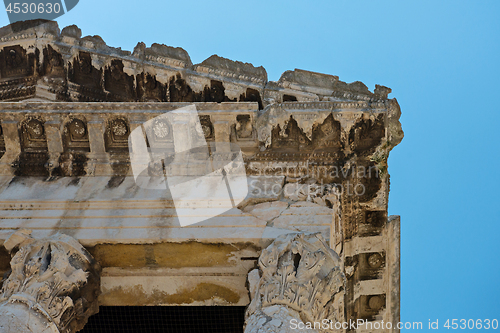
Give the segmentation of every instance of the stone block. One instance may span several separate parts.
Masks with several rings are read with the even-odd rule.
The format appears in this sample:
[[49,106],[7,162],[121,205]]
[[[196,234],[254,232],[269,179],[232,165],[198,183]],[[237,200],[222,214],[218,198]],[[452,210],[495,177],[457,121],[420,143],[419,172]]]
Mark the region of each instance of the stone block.
[[241,208],[251,205],[264,202],[275,201],[279,200],[281,196],[284,182],[284,176],[248,176],[248,197],[238,206]]
[[249,213],[258,218],[265,221],[270,221],[274,219],[280,215],[289,205],[287,202],[279,201],[275,201],[273,202],[267,202],[245,207],[242,211]]
[[282,212],[280,216],[273,220],[273,226],[276,228],[281,228],[295,231],[314,232],[321,232],[321,233],[325,239],[329,239],[330,235],[330,229],[333,217],[333,210],[329,208],[311,202],[301,201],[293,204]]

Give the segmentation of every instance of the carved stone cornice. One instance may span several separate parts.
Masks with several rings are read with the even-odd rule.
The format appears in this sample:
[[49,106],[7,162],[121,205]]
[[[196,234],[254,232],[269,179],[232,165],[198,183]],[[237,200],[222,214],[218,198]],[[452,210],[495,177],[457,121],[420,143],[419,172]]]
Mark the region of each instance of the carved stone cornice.
[[[70,236],[58,234],[45,239],[34,239],[30,237],[31,230],[19,230],[3,243],[8,251],[19,248],[11,261],[11,272],[8,278],[4,281],[0,294],[0,328],[5,328],[9,332],[17,332],[14,328],[20,327],[24,325],[27,331],[40,326],[52,327],[52,332],[75,332],[83,328],[90,316],[98,312],[97,298],[100,291],[100,267],[83,246]],[[11,317],[7,314],[15,314],[17,318]]]
[[0,100],[6,100],[4,101],[13,100],[26,99],[35,94],[36,86],[36,79],[32,77],[17,79],[8,80],[0,83]]
[[194,71],[202,75],[217,76],[244,82],[250,82],[255,85],[263,88],[267,82],[267,72],[262,66],[258,67],[254,67],[252,64],[239,62],[240,61],[234,61],[220,57],[216,55],[213,55],[201,63],[193,66]]
[[[61,112],[62,113],[74,112],[79,113],[103,114],[111,112],[116,112],[121,113],[126,112],[131,114],[142,113],[147,113],[151,111],[156,111],[160,113],[178,109],[193,104],[190,102],[174,102],[166,103],[144,102],[107,102],[103,103],[71,102],[57,102],[53,103],[33,102],[26,102],[18,103],[2,102],[0,105],[2,111],[14,114],[28,110],[32,113],[37,112],[52,114]],[[253,102],[247,102],[233,103],[230,102],[226,103],[196,103],[197,109],[200,113],[207,112],[212,112],[220,114],[226,113],[231,114],[240,114],[237,112],[257,112],[257,103]]]
[[[23,62],[16,65],[4,64],[0,55],[0,68],[9,67],[9,73],[0,79],[4,80],[18,75],[56,76],[64,80],[64,83],[53,82],[53,89],[58,91],[58,100],[89,101],[145,101],[152,100],[176,102],[181,101],[259,101],[261,110],[265,105],[287,101],[387,101],[391,89],[377,84],[372,93],[362,82],[345,83],[336,76],[318,73],[297,69],[284,72],[278,81],[268,81],[267,73],[264,67],[224,58],[214,55],[197,64],[192,64],[189,54],[183,49],[155,43],[148,47],[140,41],[132,52],[109,46],[98,36],[82,36],[80,29],[74,25],[66,27],[60,32],[57,23],[37,20],[23,22],[0,28],[0,51],[5,48],[10,52],[14,47],[21,60],[30,58],[27,63]],[[106,71],[114,71],[115,80],[106,75]],[[76,82],[78,90],[72,89],[68,82]],[[78,65],[78,61],[83,61],[83,73]],[[0,99],[6,100],[11,99],[3,97],[0,94]],[[151,80],[145,80],[144,76],[149,76]],[[98,90],[85,90],[90,87]]]
[[[378,165],[383,166],[391,148],[400,141],[403,134],[399,122],[399,107],[395,100],[385,102],[347,101],[289,102],[268,105],[264,110],[259,111],[257,102],[216,102],[195,103],[206,138],[212,141],[217,139],[238,144],[243,149],[245,161],[250,163],[249,173],[284,169],[293,163],[312,162],[305,170],[318,166],[326,172],[328,166],[341,167],[346,159],[350,159],[353,152],[359,155],[361,151]],[[90,167],[95,162],[99,164],[110,164],[109,159],[105,155],[119,150],[122,154],[113,156],[128,164],[127,143],[123,138],[118,146],[111,144],[107,135],[109,122],[118,117],[133,128],[163,113],[193,104],[189,102],[104,102],[100,103],[78,102],[47,102],[25,101],[23,102],[1,102],[0,122],[5,127],[11,122],[19,128],[9,131],[4,127],[5,139],[20,139],[21,151],[30,153],[19,157],[21,164],[10,167],[19,153],[16,147],[14,155],[12,146],[5,144],[6,154],[12,157],[0,161],[9,174],[26,175],[24,166],[36,160],[39,176],[49,177],[49,173],[41,169],[50,159],[57,169],[57,159],[62,172],[56,171],[54,176],[70,176],[63,166],[65,161],[71,164],[71,156],[77,149],[79,156],[73,156],[81,166],[80,176],[89,175],[85,170],[94,170]],[[53,155],[49,158],[45,154],[57,136],[38,138],[26,136],[21,127],[23,123],[34,117],[42,124],[56,117],[60,117],[51,126],[63,133],[65,124],[69,119],[78,118],[84,122],[93,119],[88,130],[92,132],[90,140],[71,136],[65,137],[63,149],[52,149],[51,153],[61,153],[60,157]],[[97,168],[95,175],[110,175],[113,171]],[[105,148],[92,144],[101,140],[106,141]],[[119,173],[126,175],[125,169]],[[331,176],[326,182],[332,182]],[[43,155],[34,156],[35,152]],[[86,160],[89,168],[85,168]]]
[[[322,237],[318,234],[293,233],[278,237],[270,246],[263,250],[259,258],[259,280],[257,285],[251,286],[251,292],[253,289],[252,301],[246,313],[246,320],[247,324],[245,332],[256,332],[260,325],[267,325],[266,321],[255,320],[260,317],[264,318],[268,317],[266,308],[279,308],[284,306],[290,309],[289,313],[293,318],[297,313],[301,316],[296,320],[319,322],[326,319],[335,322],[343,320],[343,312],[338,304],[337,294],[342,293],[345,287],[345,277],[341,270],[341,261],[337,254],[327,246]],[[284,328],[288,328],[289,323],[282,323]],[[275,332],[284,332],[288,330],[275,330]]]
[[287,102],[276,104],[269,104],[260,114],[256,121],[257,132],[259,141],[264,143],[267,148],[271,145],[272,135],[272,131],[279,126],[280,130],[280,134],[283,134],[291,117],[296,121],[298,126],[303,132],[306,137],[311,140],[314,125],[321,124],[333,111],[341,118],[350,118],[351,121],[341,121],[344,126],[343,130],[348,132],[357,113],[368,113],[377,114],[387,112],[388,106],[387,102],[349,101],[322,101],[318,102],[314,101],[312,102]]

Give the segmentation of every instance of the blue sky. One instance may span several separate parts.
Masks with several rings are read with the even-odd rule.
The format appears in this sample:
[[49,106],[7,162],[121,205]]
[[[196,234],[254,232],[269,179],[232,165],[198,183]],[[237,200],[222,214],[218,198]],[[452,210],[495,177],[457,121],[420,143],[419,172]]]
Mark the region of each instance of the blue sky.
[[[403,142],[392,151],[389,161],[391,180],[389,213],[402,215],[402,282],[401,309],[402,321],[423,321],[425,327],[429,319],[440,319],[440,329],[446,319],[500,319],[500,196],[498,192],[500,185],[500,108],[498,104],[500,68],[500,1],[333,1],[152,1],[82,0],[73,10],[58,19],[60,27],[76,23],[86,35],[100,35],[109,45],[130,50],[141,40],[149,45],[155,42],[182,47],[188,51],[194,64],[213,54],[266,67],[270,80],[277,80],[283,71],[296,68],[337,75],[345,82],[362,81],[372,90],[376,83],[391,87],[402,109],[401,121],[406,135]],[[8,24],[6,12],[0,14],[0,26]]]

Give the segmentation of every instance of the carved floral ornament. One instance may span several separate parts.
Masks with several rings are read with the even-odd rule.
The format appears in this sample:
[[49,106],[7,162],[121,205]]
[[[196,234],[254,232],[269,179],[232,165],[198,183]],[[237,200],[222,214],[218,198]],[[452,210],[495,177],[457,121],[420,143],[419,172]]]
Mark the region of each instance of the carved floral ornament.
[[166,139],[170,132],[169,124],[168,126],[167,122],[160,120],[155,120],[153,127],[153,131],[156,137],[160,139]]
[[113,121],[111,125],[111,128],[115,136],[125,136],[128,132],[128,127],[125,121],[126,120],[120,119],[118,118]]
[[73,138],[77,139],[81,139],[85,136],[86,132],[87,132],[85,123],[82,120],[74,118],[69,124],[68,127],[71,134]]
[[44,121],[40,118],[35,116],[29,115],[23,120],[19,124],[19,133],[21,141],[23,148],[46,151],[47,145],[46,132],[44,126]]
[[15,248],[20,248],[11,260],[11,272],[8,278],[4,281],[0,294],[0,331],[14,332],[13,327],[19,327],[26,326],[25,331],[38,326],[44,322],[46,327],[52,327],[51,331],[60,332],[74,332],[83,328],[88,318],[98,310],[97,299],[100,289],[99,266],[85,249],[74,239],[67,235],[57,234],[49,238],[37,240],[30,237],[31,230],[20,230],[5,241],[4,245],[9,251]]
[[42,122],[37,119],[32,118],[25,123],[25,127],[27,131],[30,138],[33,139],[41,139],[44,133],[44,128]]
[[274,241],[269,247],[262,251],[259,261],[259,272],[260,280],[254,290],[252,301],[246,313],[247,323],[252,321],[251,316],[261,316],[263,309],[277,305],[284,306],[300,314],[300,318],[305,321],[320,321],[326,319],[335,322],[341,320],[343,315],[335,305],[335,296],[344,290],[345,278],[341,270],[341,261],[338,255],[328,247],[320,234],[293,234],[282,235]]

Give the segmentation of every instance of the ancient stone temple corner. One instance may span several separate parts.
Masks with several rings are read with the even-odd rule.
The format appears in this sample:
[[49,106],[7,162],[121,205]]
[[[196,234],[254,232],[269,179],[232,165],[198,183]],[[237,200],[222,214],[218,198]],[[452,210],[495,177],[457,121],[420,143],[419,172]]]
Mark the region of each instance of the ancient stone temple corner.
[[[278,81],[268,81],[266,69],[215,55],[195,65],[185,50],[160,44],[138,43],[132,52],[109,46],[98,36],[82,36],[82,31],[74,25],[60,29],[55,22],[26,21],[0,28],[0,245],[0,273],[4,276],[0,285],[0,328],[7,332],[78,332],[101,308],[119,306],[245,307],[244,332],[294,332],[316,321],[328,326],[314,327],[309,332],[400,332],[396,327],[380,327],[381,322],[399,323],[400,303],[400,216],[388,216],[390,169],[387,164],[389,153],[403,139],[400,108],[389,87],[376,85],[372,91],[361,82],[345,83],[339,77],[297,69],[284,72]],[[348,322],[365,323],[354,328]]]

